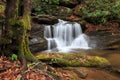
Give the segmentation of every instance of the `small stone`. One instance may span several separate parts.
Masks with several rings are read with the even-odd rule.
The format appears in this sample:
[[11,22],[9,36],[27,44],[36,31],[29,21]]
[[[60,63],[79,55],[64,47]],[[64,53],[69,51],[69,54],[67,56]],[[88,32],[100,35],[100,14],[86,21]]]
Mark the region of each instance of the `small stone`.
[[84,71],[83,70],[79,70],[75,69],[74,72],[77,73],[77,74],[80,78],[85,79],[86,78],[88,74]]

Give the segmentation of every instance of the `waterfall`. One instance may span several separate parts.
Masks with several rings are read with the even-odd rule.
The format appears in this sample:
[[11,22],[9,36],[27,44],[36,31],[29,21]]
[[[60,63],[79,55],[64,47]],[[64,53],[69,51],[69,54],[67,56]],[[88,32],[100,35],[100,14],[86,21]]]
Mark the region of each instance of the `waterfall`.
[[49,25],[45,25],[44,37],[45,37],[48,42],[48,50],[50,50],[54,48],[56,48],[60,51],[69,51],[70,49],[74,49],[78,48],[83,49],[89,49],[90,47],[88,45],[88,40],[89,40],[87,35],[83,34],[82,31],[80,24],[76,23],[77,22],[72,22],[64,21],[59,19],[59,23],[56,24],[51,26]]

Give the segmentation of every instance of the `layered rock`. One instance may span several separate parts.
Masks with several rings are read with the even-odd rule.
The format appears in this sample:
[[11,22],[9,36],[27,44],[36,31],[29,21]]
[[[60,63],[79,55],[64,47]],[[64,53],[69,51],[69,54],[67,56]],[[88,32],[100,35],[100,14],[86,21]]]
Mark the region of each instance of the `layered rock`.
[[45,38],[44,37],[44,26],[36,23],[32,23],[32,28],[30,32],[30,48],[33,53],[39,52],[47,49],[47,42]]
[[32,17],[32,21],[35,23],[42,24],[54,25],[52,24],[58,23],[58,19],[54,16],[46,15],[40,15]]

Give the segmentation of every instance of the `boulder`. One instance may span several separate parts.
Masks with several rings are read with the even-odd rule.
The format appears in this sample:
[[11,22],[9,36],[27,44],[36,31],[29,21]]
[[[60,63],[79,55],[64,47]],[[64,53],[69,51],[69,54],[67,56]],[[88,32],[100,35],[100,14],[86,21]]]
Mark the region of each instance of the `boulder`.
[[32,23],[32,27],[30,33],[30,38],[39,37],[44,38],[44,26],[36,23]]
[[30,48],[33,53],[39,52],[47,49],[47,42],[45,38],[44,37],[44,26],[36,23],[32,23],[32,27],[30,33]]
[[56,17],[61,19],[65,19],[71,15],[72,15],[72,9],[68,8],[69,7],[58,6],[52,5],[51,8],[52,9],[51,12],[52,10],[51,15],[56,16]]
[[56,23],[58,23],[58,19],[54,16],[46,15],[40,15],[32,17],[32,21],[39,24],[47,24],[52,25]]
[[94,44],[98,45],[94,48],[100,49],[113,50],[120,50],[120,32],[116,32],[116,34],[114,31],[114,33],[106,31],[92,31],[94,32],[90,31],[92,32],[88,34],[90,37],[90,47],[93,43]]
[[34,38],[30,39],[30,50],[34,53],[36,53],[47,49],[47,43],[46,39],[42,38],[38,37],[40,38]]
[[75,69],[74,72],[78,74],[79,77],[83,79],[87,78],[88,74],[84,71],[81,69],[77,70],[79,69]]

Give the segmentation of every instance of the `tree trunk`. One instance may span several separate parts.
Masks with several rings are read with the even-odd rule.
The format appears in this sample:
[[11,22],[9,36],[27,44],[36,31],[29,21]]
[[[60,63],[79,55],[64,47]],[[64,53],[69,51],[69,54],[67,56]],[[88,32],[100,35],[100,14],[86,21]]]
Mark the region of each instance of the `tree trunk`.
[[36,60],[34,56],[32,54],[29,48],[29,32],[31,28],[30,17],[30,0],[7,0],[5,15],[6,15],[6,21],[4,29],[3,27],[2,40],[2,51],[5,55],[9,55],[9,56],[14,53],[18,54],[20,58],[23,61],[21,62],[25,62],[25,59],[31,61],[32,61]]

